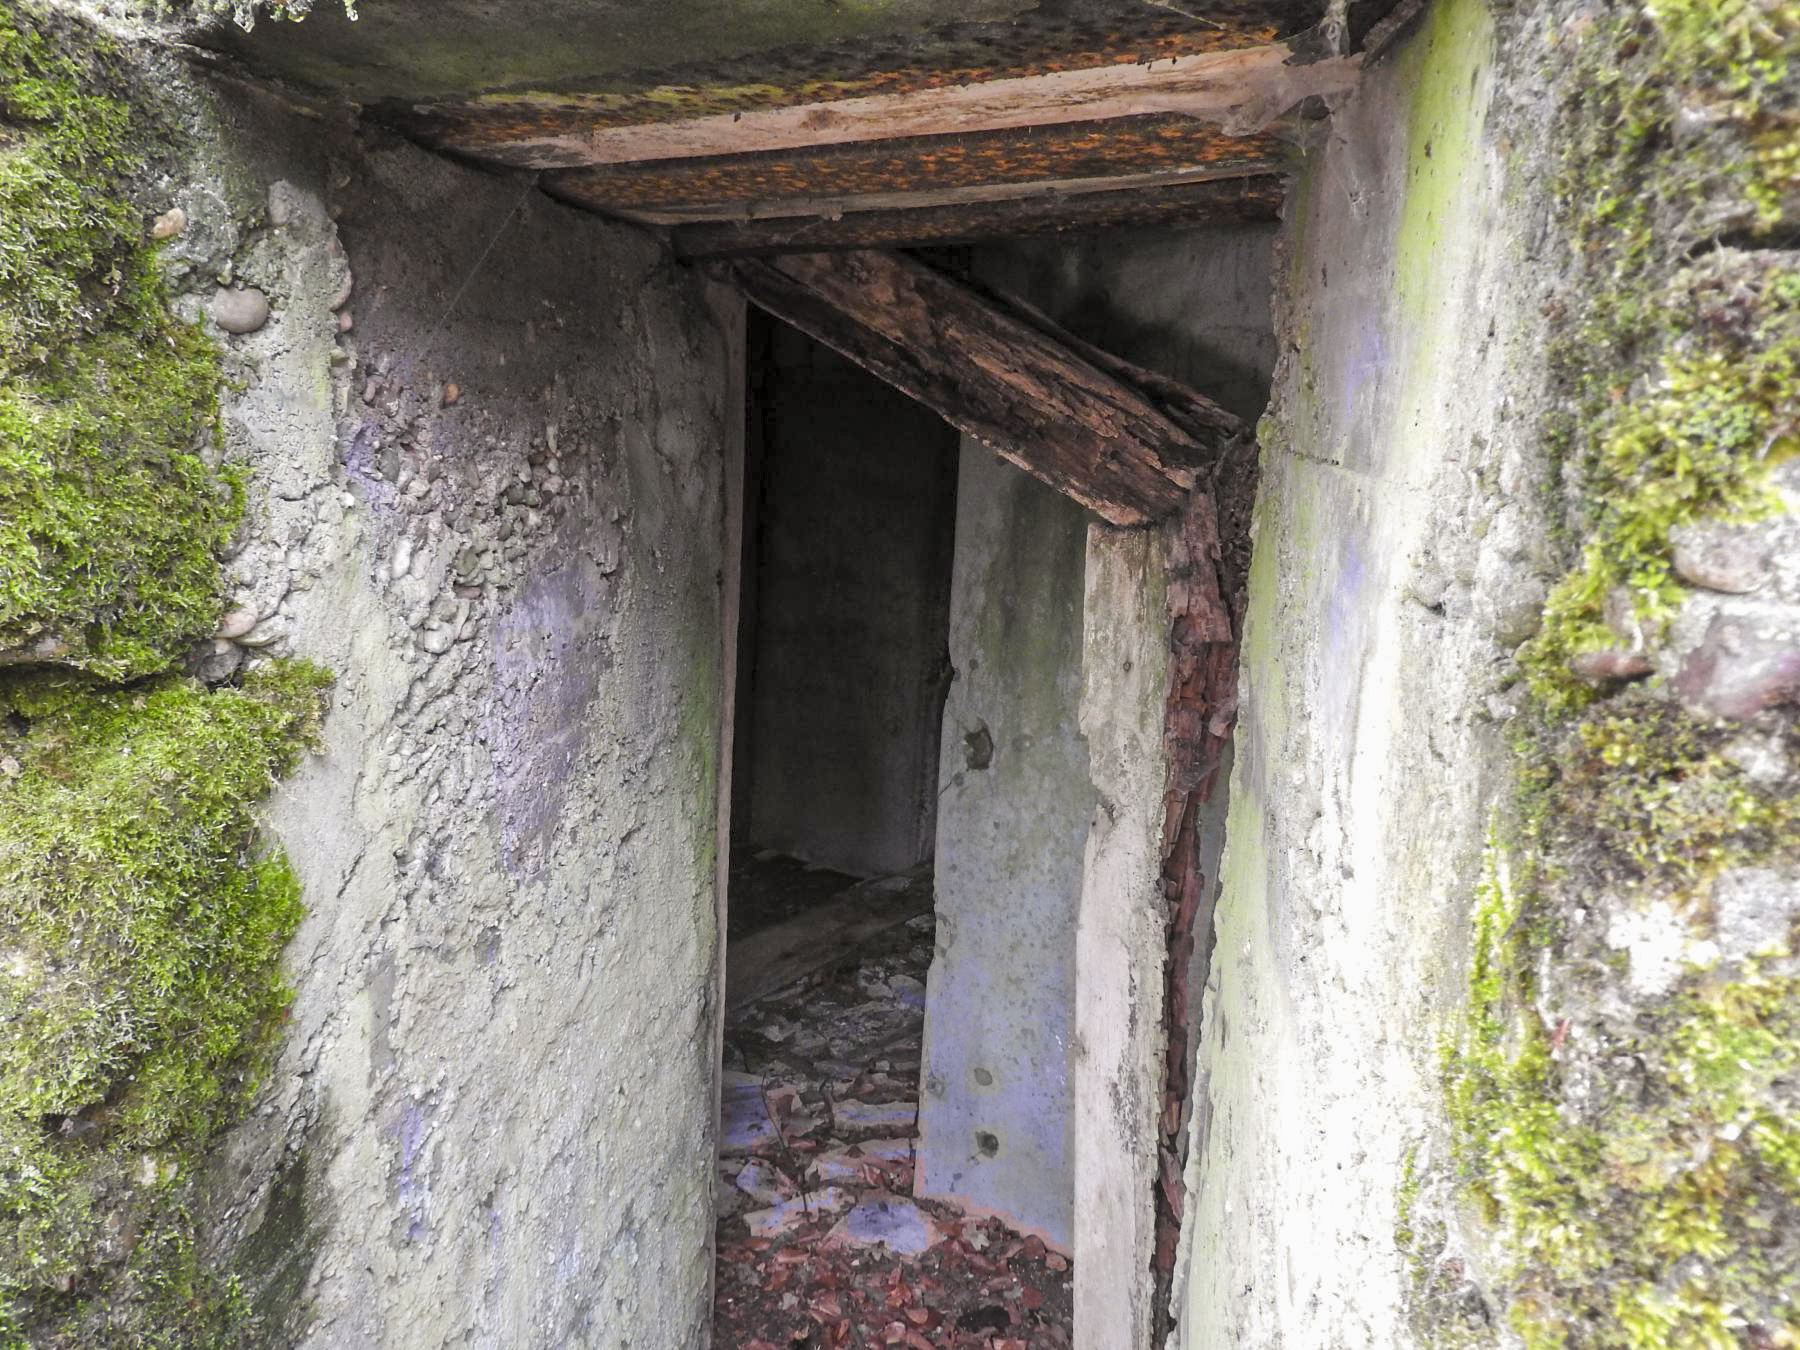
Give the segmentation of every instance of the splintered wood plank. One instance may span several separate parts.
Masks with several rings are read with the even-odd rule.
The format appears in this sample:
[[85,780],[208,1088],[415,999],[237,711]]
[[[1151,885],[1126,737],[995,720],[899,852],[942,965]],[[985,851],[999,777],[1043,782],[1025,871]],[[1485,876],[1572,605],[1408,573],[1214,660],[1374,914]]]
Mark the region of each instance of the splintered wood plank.
[[716,266],[753,301],[936,411],[945,420],[1117,526],[1142,526],[1164,518],[1182,506],[1197,476],[1240,429],[1237,420],[1197,393],[1181,389],[1181,422],[1162,410],[1172,383],[1150,394],[1076,350],[1048,322],[1019,306],[1007,306],[904,255],[864,250],[748,258]]
[[[1295,53],[1283,42],[1136,64],[1119,64],[797,105],[620,126],[569,127],[546,134],[524,134],[480,146],[482,157],[528,168],[547,169],[772,151],[812,146],[944,135],[1172,113],[1219,123],[1240,134],[1257,131],[1309,97],[1341,95],[1353,86],[1361,61],[1355,56],[1289,64]],[[458,147],[453,131],[440,138],[445,145]]]
[[933,908],[934,898],[930,872],[924,871],[860,883],[833,900],[787,921],[729,944],[726,961],[726,1011],[735,1011],[815,973],[831,968],[849,959],[872,938]]
[[695,222],[677,224],[669,234],[676,256],[684,260],[783,252],[973,243],[1007,237],[1221,223],[1270,222],[1278,219],[1284,192],[1283,180],[1274,174],[1255,177],[1074,195],[1045,195],[1023,200],[962,202],[949,205],[845,212],[842,216]]

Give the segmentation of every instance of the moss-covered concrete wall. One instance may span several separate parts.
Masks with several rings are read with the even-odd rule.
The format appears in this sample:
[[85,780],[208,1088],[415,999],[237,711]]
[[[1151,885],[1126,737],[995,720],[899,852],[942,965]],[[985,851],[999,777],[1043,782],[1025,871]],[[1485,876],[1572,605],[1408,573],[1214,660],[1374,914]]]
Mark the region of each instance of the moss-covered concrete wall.
[[140,72],[113,40],[68,14],[25,5],[0,7],[0,716],[0,1278],[0,1338],[9,1344],[169,1343],[180,1328],[196,1342],[251,1321],[242,1284],[203,1251],[213,1207],[203,1172],[213,1141],[247,1110],[265,1077],[291,995],[277,962],[300,917],[299,888],[289,862],[258,827],[256,805],[316,733],[327,676],[316,666],[239,649],[223,664],[206,639],[229,621],[224,558],[245,529],[247,466],[225,446],[219,412],[227,371],[215,326],[179,312],[186,287],[163,249],[183,222],[150,206],[183,117],[179,100],[140,83]]
[[1800,660],[1794,451],[1796,9],[1782,3],[1506,6],[1439,0],[1332,120],[1290,202],[1281,279],[1285,360],[1267,421],[1226,869],[1206,1008],[1190,1185],[1194,1262],[1181,1317],[1185,1344],[1770,1346],[1796,1339],[1796,930],[1794,709]]
[[108,39],[67,15],[0,5],[0,230],[44,261],[5,276],[6,362],[0,373],[0,647],[8,652],[0,743],[1,1270],[12,1339],[47,1345],[701,1344],[707,1319],[715,1049],[717,783],[722,719],[723,458],[740,411],[725,392],[739,311],[665,265],[653,247],[505,181],[469,172],[229,80],[213,84],[139,32]]

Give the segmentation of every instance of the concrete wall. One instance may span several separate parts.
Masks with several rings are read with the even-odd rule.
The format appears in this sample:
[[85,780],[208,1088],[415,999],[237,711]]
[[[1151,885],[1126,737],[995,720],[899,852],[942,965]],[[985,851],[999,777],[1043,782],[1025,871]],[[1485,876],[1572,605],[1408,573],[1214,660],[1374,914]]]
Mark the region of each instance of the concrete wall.
[[190,90],[173,81],[195,124],[196,169],[167,190],[191,223],[170,247],[193,307],[207,303],[222,270],[268,293],[274,314],[258,332],[224,338],[237,389],[223,410],[231,453],[251,469],[251,522],[230,567],[236,600],[259,617],[243,644],[220,643],[219,661],[292,650],[339,672],[323,750],[272,801],[269,827],[295,860],[309,913],[288,954],[297,999],[257,1114],[223,1143],[213,1170],[228,1216],[216,1236],[221,1254],[245,1239],[253,1292],[275,1343],[327,1347],[474,1345],[698,1346],[707,1336],[716,1052],[715,798],[723,719],[724,466],[742,414],[727,390],[742,311],[670,268],[647,240],[400,144],[289,116],[247,92]]
[[1154,1238],[1153,1186],[1158,1176],[1157,1123],[1162,1095],[1165,904],[1160,883],[1167,763],[1163,739],[1169,668],[1167,588],[1168,539],[1162,531],[1125,532],[1095,524],[1087,545],[1084,670],[1079,722],[1089,744],[1097,801],[1086,843],[1077,934],[1076,1049],[1071,1070],[1071,1113],[1075,1145],[1073,1187],[1078,1223],[1075,1235],[1075,1343],[1085,1350],[1135,1350],[1148,1342],[1151,1304],[1149,1285]]
[[[1088,1254],[1076,1266],[1108,1309],[1116,1286],[1140,1311],[1149,1307],[1137,1242],[1148,1235],[1163,962],[1154,893],[1161,814],[1160,702],[1147,736],[1140,688],[1122,694],[1118,681],[1166,677],[1167,637],[1159,561],[1106,530],[1089,538],[1089,515],[967,441],[959,490],[950,656],[957,672],[944,718],[937,856],[939,951],[930,979],[921,1117],[920,1188],[996,1209]],[[1022,295],[1088,340],[1213,393],[1247,418],[1260,412],[1275,354],[1268,313],[1271,230],[1261,229],[1137,233],[1084,241],[1024,241],[975,251],[973,268],[985,281]],[[1099,734],[1113,757],[1105,781],[1090,772],[1089,745]],[[1076,1097],[1096,1104],[1085,1116],[1070,1108]],[[1083,1178],[1081,1130],[1091,1165]],[[1079,1029],[1091,1017],[1094,1045]],[[1095,1223],[1101,1207],[1118,1222]]]
[[938,734],[948,667],[946,644],[958,434],[930,411],[785,324],[753,317],[749,508],[753,552],[746,558],[744,688],[734,791],[740,840],[863,876],[902,871],[931,857],[936,810]]
[[1460,990],[1464,924],[1504,750],[1506,657],[1534,627],[1549,561],[1532,402],[1542,320],[1555,279],[1531,274],[1529,197],[1502,198],[1490,27],[1478,4],[1449,4],[1341,110],[1290,201],[1278,286],[1283,358],[1264,446],[1225,865],[1197,1067],[1200,1094],[1188,1169],[1190,1275],[1178,1311],[1181,1345],[1410,1346],[1404,1262],[1394,1240],[1405,1160],[1442,1108],[1436,1070],[1441,1012]]
[[928,980],[917,1189],[1003,1212],[1066,1246],[1071,1236],[1070,1138],[1066,1073],[1074,998],[1074,922],[1080,895],[1082,849],[1093,801],[1086,748],[1074,718],[1080,695],[1085,513],[1078,505],[971,442],[965,444],[959,483],[950,649],[956,673],[944,714],[936,862],[937,951]]
[[1120,231],[1068,240],[1021,239],[974,250],[973,267],[989,283],[1027,298],[1079,336],[1137,364],[1188,382],[1252,422],[1265,408],[1277,351],[1270,313],[1275,227],[1259,225],[1172,230]]

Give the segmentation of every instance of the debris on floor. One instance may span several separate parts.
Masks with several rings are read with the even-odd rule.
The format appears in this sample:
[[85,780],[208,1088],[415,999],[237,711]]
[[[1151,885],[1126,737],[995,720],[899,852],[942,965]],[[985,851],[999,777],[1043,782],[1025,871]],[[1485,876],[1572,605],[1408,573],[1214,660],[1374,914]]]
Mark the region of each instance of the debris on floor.
[[[949,1206],[912,1195],[925,982],[934,940],[934,918],[928,911],[873,934],[840,963],[727,1013],[719,1194],[718,1261],[713,1343],[721,1350],[798,1350],[900,1346],[940,1350],[1066,1350],[1071,1345],[1072,1281],[1068,1257],[994,1219],[971,1219]],[[785,876],[773,868],[762,873],[762,892],[778,896]],[[795,869],[791,860],[762,858],[754,867]],[[785,926],[797,920],[791,905],[775,915]]]

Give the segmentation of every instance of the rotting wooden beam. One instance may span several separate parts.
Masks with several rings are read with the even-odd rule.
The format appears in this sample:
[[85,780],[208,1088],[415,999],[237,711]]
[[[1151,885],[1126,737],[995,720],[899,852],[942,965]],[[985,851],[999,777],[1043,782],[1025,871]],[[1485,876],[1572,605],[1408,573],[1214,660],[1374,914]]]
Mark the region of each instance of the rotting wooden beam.
[[689,260],[786,252],[973,243],[1007,237],[1136,228],[1275,221],[1284,196],[1284,181],[1274,174],[1253,177],[1067,196],[1052,195],[1002,202],[964,202],[941,206],[849,212],[838,216],[681,223],[670,231],[671,245],[678,259]]
[[1208,491],[1195,491],[1171,532],[1168,603],[1171,661],[1164,724],[1167,769],[1160,883],[1164,902],[1164,1056],[1155,1179],[1153,1183],[1152,1344],[1163,1344],[1171,1328],[1170,1304],[1185,1201],[1185,1172],[1194,1087],[1195,984],[1211,930],[1216,879],[1203,873],[1202,817],[1217,788],[1236,719],[1238,658],[1246,600],[1250,521],[1256,491],[1257,463],[1254,442],[1243,436],[1226,450]]
[[[753,153],[812,146],[944,135],[1170,113],[1218,122],[1237,135],[1259,130],[1305,99],[1348,92],[1361,64],[1355,55],[1297,64],[1288,44],[1274,43],[1137,64],[1120,64],[676,120],[527,134],[481,145],[483,158],[528,168],[543,169]],[[456,148],[454,134],[443,136],[443,144]]]
[[[1153,395],[1123,378],[1131,369],[1116,362],[1114,374],[1075,350],[1045,320],[1023,307],[1007,307],[905,255],[862,250],[743,259],[715,266],[753,301],[927,406],[1013,463],[1119,526],[1142,526],[1170,516],[1184,504],[1201,471],[1209,468],[1240,428],[1235,418],[1192,390],[1173,402],[1166,387]],[[1180,404],[1179,421],[1158,403]]]

